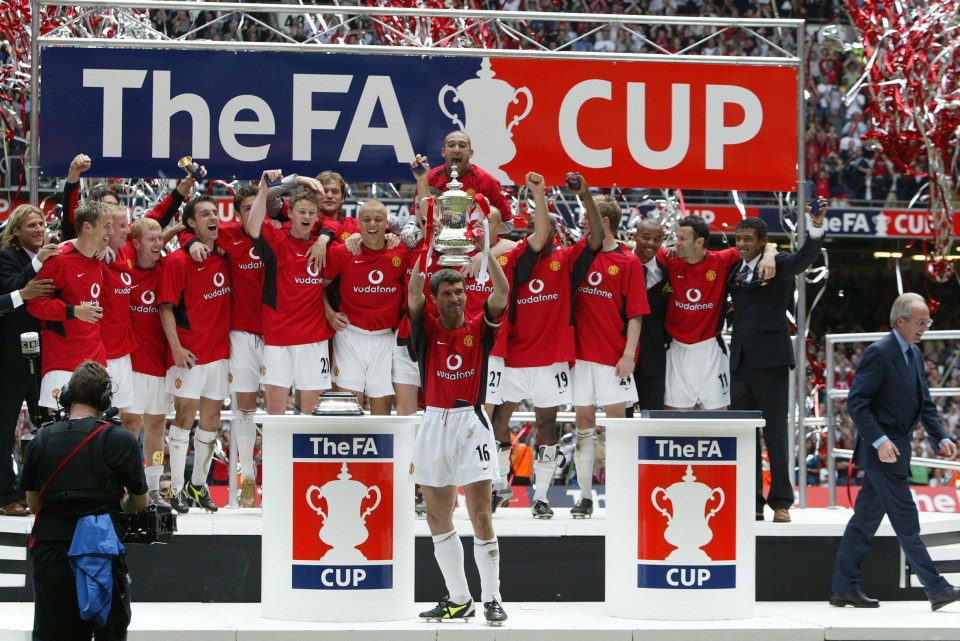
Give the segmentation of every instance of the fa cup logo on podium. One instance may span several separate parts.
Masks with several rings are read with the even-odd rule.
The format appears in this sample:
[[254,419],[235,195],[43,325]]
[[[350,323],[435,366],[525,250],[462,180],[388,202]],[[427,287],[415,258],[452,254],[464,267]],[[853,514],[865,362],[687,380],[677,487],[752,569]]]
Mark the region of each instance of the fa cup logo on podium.
[[[533,96],[527,87],[516,89],[504,80],[496,79],[488,57],[484,57],[476,78],[472,78],[455,87],[445,84],[438,97],[440,108],[451,121],[470,137],[474,150],[472,162],[486,170],[497,180],[503,184],[510,183],[510,177],[499,168],[515,158],[517,149],[512,140],[512,129],[530,113],[533,105]],[[453,102],[463,103],[466,123],[456,114],[451,113],[446,106],[445,98],[448,93],[453,93]],[[520,95],[526,96],[524,112],[507,122],[507,111],[510,104],[519,104]]]
[[[703,483],[697,482],[692,470],[692,466],[688,465],[682,481],[674,483],[665,490],[661,487],[655,487],[651,495],[651,500],[654,506],[667,520],[668,525],[664,534],[665,540],[676,548],[665,560],[680,564],[691,565],[713,560],[701,548],[709,543],[713,538],[713,533],[709,525],[709,520],[723,508],[725,497],[722,488],[711,488]],[[672,514],[659,504],[657,499],[661,493],[669,500],[674,508]],[[717,495],[718,504],[705,514],[707,504]]]
[[[318,537],[332,548],[320,559],[330,563],[351,563],[368,559],[356,548],[367,540],[369,535],[366,525],[366,519],[381,503],[381,492],[377,486],[368,487],[350,476],[346,462],[344,462],[337,480],[327,482],[322,487],[313,485],[308,488],[306,494],[306,502],[310,507],[323,521]],[[375,502],[361,513],[363,500],[375,494]],[[327,507],[326,514],[319,504],[319,499],[325,499]],[[312,497],[315,493],[318,503],[314,503]]]

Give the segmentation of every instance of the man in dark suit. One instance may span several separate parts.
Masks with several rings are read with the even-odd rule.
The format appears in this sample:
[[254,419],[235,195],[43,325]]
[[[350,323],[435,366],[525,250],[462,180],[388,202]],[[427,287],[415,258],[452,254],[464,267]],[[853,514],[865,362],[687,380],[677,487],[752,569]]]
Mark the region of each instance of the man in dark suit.
[[639,223],[636,233],[635,253],[643,264],[650,315],[645,317],[639,341],[640,352],[635,371],[634,378],[639,398],[637,406],[641,409],[662,410],[664,405],[666,358],[666,344],[669,339],[665,329],[665,318],[667,306],[669,278],[667,267],[655,258],[664,238],[664,232],[659,222],[651,218],[643,218]]
[[757,270],[767,241],[767,225],[760,218],[745,218],[736,227],[736,245],[742,260],[730,271],[728,289],[733,305],[730,317],[732,332],[730,351],[731,393],[731,410],[761,410],[764,419],[763,441],[766,445],[770,462],[771,484],[767,499],[763,494],[761,441],[757,438],[757,472],[756,519],[763,520],[764,506],[768,504],[774,512],[773,522],[790,522],[789,509],[794,503],[793,481],[788,450],[788,402],[789,370],[796,366],[786,313],[796,276],[804,272],[821,253],[826,200],[820,199],[816,216],[808,206],[808,238],[795,254],[780,252],[775,256],[776,276],[767,280],[760,278]]
[[848,397],[848,409],[858,433],[853,460],[865,470],[864,481],[856,500],[854,513],[845,530],[835,562],[830,603],[835,606],[878,607],[878,600],[868,598],[860,589],[861,567],[872,539],[884,515],[888,516],[905,556],[921,582],[934,610],[960,599],[960,589],[949,584],[938,571],[920,538],[918,511],[910,493],[909,484],[912,436],[919,420],[936,448],[948,459],[956,458],[957,446],[947,435],[931,397],[923,368],[923,354],[917,346],[932,322],[929,310],[920,294],[908,293],[898,297],[892,306],[890,320],[893,331],[867,348],[859,364]]
[[29,205],[21,205],[12,212],[0,238],[0,294],[9,299],[12,309],[0,315],[0,423],[0,514],[14,516],[26,516],[30,513],[18,499],[21,493],[17,490],[12,458],[15,439],[14,434],[23,402],[26,398],[33,417],[37,412],[37,400],[28,362],[21,354],[20,333],[40,331],[40,321],[29,315],[23,302],[38,295],[52,294],[52,283],[47,279],[39,284],[35,279],[42,262],[57,252],[57,245],[45,244],[47,237],[42,211]]

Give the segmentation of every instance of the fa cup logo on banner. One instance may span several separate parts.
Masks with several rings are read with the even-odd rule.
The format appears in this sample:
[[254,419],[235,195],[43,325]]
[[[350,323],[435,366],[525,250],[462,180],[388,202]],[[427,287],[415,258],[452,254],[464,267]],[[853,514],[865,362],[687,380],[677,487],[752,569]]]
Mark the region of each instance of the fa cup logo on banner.
[[[709,525],[710,519],[723,508],[725,497],[722,488],[712,488],[697,481],[692,471],[692,466],[688,465],[682,482],[673,483],[665,490],[661,487],[657,487],[652,491],[651,500],[655,508],[666,517],[668,524],[664,536],[666,541],[677,548],[667,557],[667,561],[683,564],[698,564],[712,560],[701,548],[713,539],[713,533]],[[657,498],[662,493],[672,504],[674,510],[672,514],[658,503]],[[705,514],[706,505],[717,495],[718,504]]]
[[[321,487],[313,485],[308,488],[306,494],[306,502],[310,507],[323,521],[318,537],[331,548],[320,560],[332,563],[350,563],[367,560],[363,553],[356,548],[367,540],[369,535],[366,525],[366,519],[381,503],[381,492],[377,486],[368,487],[352,478],[348,471],[347,463],[344,462],[337,480],[327,482]],[[376,496],[373,505],[361,512],[363,500],[371,496]],[[327,510],[326,514],[318,504],[321,498],[326,500]],[[312,497],[315,493],[318,503],[314,503]]]
[[[488,57],[484,57],[476,78],[472,78],[455,87],[445,84],[438,97],[440,108],[451,121],[470,137],[474,151],[472,162],[487,171],[502,184],[510,183],[510,177],[499,168],[515,158],[517,149],[512,140],[512,129],[531,112],[534,98],[527,87],[516,89],[504,80],[496,79]],[[453,102],[463,103],[466,124],[458,115],[449,112],[444,99],[448,93],[453,93]],[[510,104],[519,104],[520,95],[525,95],[526,104],[523,112],[507,123],[507,111]]]

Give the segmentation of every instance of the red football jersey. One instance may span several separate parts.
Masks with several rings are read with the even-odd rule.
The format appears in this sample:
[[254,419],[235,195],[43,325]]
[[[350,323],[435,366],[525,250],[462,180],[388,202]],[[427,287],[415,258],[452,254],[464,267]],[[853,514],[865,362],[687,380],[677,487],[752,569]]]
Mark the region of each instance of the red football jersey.
[[734,246],[720,251],[707,251],[704,259],[692,265],[683,259],[669,256],[666,250],[661,247],[656,257],[667,266],[670,276],[670,285],[673,290],[669,297],[665,323],[667,331],[675,340],[687,344],[693,344],[717,337],[721,328],[721,316],[724,310],[727,277],[732,267],[740,260],[739,253]]
[[458,406],[457,401],[466,402],[472,407],[484,404],[486,372],[488,357],[497,327],[488,323],[484,314],[475,316],[456,329],[445,329],[437,315],[424,313],[418,321],[412,323],[413,340],[417,350],[426,406],[447,409]]
[[264,263],[253,244],[253,240],[245,233],[241,225],[234,223],[220,223],[217,245],[227,256],[231,283],[231,330],[248,332],[257,335],[263,335],[262,311],[262,297],[264,277]]
[[101,265],[104,287],[102,294],[103,317],[100,322],[102,337],[108,359],[117,359],[132,353],[138,347],[129,313],[132,277],[130,265],[135,264],[136,252],[129,242],[118,249],[116,259],[108,265],[103,263]]
[[404,284],[407,268],[409,252],[405,247],[399,246],[394,249],[371,250],[362,245],[360,255],[355,256],[342,243],[329,248],[322,277],[328,282],[339,277],[340,306],[339,311],[347,315],[350,324],[364,330],[371,331],[396,328],[401,317],[406,290]]
[[509,332],[505,365],[513,368],[546,366],[561,362],[573,363],[576,357],[573,332],[573,317],[571,307],[573,292],[580,284],[596,255],[586,249],[586,238],[572,246],[557,250],[542,259],[523,242],[509,254],[511,260],[517,260],[514,269],[515,279],[510,302],[509,319]]
[[106,351],[102,340],[100,323],[92,323],[74,318],[73,308],[84,303],[100,305],[102,300],[103,280],[100,261],[85,256],[69,244],[58,254],[46,259],[36,279],[52,279],[55,291],[54,296],[40,296],[27,301],[27,309],[30,314],[42,321],[42,374],[55,370],[73,371],[84,360],[94,360],[106,365]]
[[[229,358],[230,287],[229,270],[226,259],[214,252],[200,264],[195,261],[182,247],[166,258],[157,302],[172,304],[177,324],[177,331],[181,345],[197,357],[197,364],[205,364]],[[168,365],[173,365],[172,354],[168,349]]]
[[319,272],[308,265],[307,253],[314,241],[295,239],[286,231],[276,229],[267,221],[261,228],[261,235],[252,242],[265,263],[263,298],[263,336],[266,345],[283,346],[310,344],[330,339],[335,332],[326,321],[322,296],[323,292],[323,281]]
[[615,367],[623,354],[626,344],[627,324],[630,318],[650,314],[642,263],[637,256],[619,244],[612,250],[598,253],[585,279],[578,288],[574,301],[575,335],[576,355],[577,359]]
[[131,324],[137,328],[137,347],[131,354],[132,371],[152,376],[164,376],[167,369],[167,343],[161,322],[159,312],[158,294],[162,280],[164,259],[161,259],[153,269],[142,269],[135,267],[132,272],[132,279],[129,310]]

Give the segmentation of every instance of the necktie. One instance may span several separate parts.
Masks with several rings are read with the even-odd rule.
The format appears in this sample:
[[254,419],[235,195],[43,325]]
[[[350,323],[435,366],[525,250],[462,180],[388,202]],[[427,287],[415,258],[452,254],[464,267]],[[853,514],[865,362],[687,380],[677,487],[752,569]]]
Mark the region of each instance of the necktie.
[[748,265],[745,263],[742,269],[737,276],[736,281],[737,285],[742,288],[746,288],[748,284],[748,279],[750,272]]
[[648,290],[650,286],[649,281],[649,270],[647,266],[648,265],[642,264],[643,272],[644,276],[645,286]]

